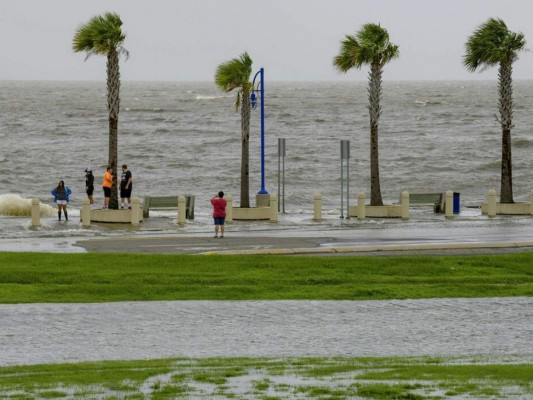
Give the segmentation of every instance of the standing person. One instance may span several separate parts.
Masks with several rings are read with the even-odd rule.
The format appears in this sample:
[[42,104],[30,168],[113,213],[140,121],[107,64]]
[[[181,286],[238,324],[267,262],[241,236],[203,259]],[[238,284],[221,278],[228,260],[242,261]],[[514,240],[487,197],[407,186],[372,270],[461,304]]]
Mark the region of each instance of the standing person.
[[86,193],[88,197],[91,207],[92,207],[94,202],[93,198],[94,186],[94,176],[92,173],[92,168],[88,166],[85,170],[86,176],[86,182],[85,180],[86,186]]
[[109,203],[111,195],[111,190],[113,182],[113,174],[112,167],[108,166],[105,174],[104,175],[103,182],[104,198],[104,202],[103,209],[109,209]]
[[131,204],[132,182],[132,173],[128,169],[127,165],[123,163],[122,167],[122,171],[120,187],[121,209],[125,209],[125,199],[127,199],[128,205],[128,209],[131,209]]
[[220,238],[224,238],[224,223],[226,215],[226,209],[227,201],[223,198],[224,194],[221,190],[216,197],[211,198],[211,203],[213,206],[213,214],[215,229],[215,233],[214,238],[218,238],[218,234],[219,228],[221,233]]
[[67,220],[68,222],[67,205],[69,201],[69,197],[71,193],[71,189],[69,187],[65,187],[64,181],[62,179],[57,186],[50,192],[54,197],[54,201],[58,207],[58,220],[61,221],[61,210],[63,210],[66,222]]

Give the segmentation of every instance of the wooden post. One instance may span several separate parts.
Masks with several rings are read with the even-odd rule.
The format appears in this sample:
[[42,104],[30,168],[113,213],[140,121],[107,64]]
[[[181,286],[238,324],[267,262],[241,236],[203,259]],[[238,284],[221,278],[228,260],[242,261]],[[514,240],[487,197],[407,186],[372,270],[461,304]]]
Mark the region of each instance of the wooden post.
[[489,218],[492,218],[496,216],[496,192],[494,189],[490,189],[488,193],[488,206],[487,213]]
[[446,197],[445,204],[445,217],[448,218],[452,218],[453,216],[453,191],[446,191],[445,196]]
[[410,204],[409,203],[410,201],[409,192],[405,191],[404,190],[401,194],[401,217],[404,221],[409,219],[409,208]]
[[88,198],[84,198],[82,202],[81,219],[81,221],[82,227],[87,228],[85,227],[90,227],[91,223],[91,209],[90,202]]
[[132,226],[138,226],[140,221],[140,214],[141,210],[140,205],[140,199],[137,197],[133,197],[132,200],[131,218],[131,222]]
[[40,202],[37,198],[33,198],[31,204],[31,226],[35,228],[41,226],[40,219]]
[[357,218],[361,220],[366,218],[366,204],[365,206],[366,201],[365,194],[364,192],[360,192],[358,195],[357,206]]
[[319,191],[314,194],[314,221],[321,221],[322,219],[322,195]]
[[277,194],[271,194],[270,197],[270,222],[273,223],[277,223],[278,221],[278,199]]
[[179,225],[183,225],[185,224],[186,216],[186,200],[185,196],[181,195],[179,196],[178,197],[178,223]]

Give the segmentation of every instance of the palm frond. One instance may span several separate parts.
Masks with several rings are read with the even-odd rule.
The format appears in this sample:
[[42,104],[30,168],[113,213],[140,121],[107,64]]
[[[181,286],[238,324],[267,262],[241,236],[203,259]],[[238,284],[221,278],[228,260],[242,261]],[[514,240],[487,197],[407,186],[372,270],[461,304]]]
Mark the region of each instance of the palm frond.
[[356,37],[354,36],[346,35],[345,39],[341,43],[341,49],[338,55],[334,57],[333,64],[338,71],[346,73],[349,69],[355,68],[360,69],[363,64],[361,54],[361,47]]
[[498,65],[503,62],[512,62],[516,60],[519,52],[525,50],[526,41],[523,33],[515,33],[509,30],[503,20],[494,18],[490,18],[478,27],[468,39],[465,45],[465,53],[463,56],[463,64],[467,70],[473,72],[479,68],[484,70],[492,66]]
[[333,64],[339,72],[346,72],[352,68],[360,69],[364,64],[382,66],[394,59],[399,57],[399,46],[390,43],[388,32],[378,24],[367,23],[353,36],[347,35],[341,43],[341,48],[339,53],[333,60]]
[[240,88],[248,93],[249,89],[250,83],[250,78],[252,71],[252,60],[246,51],[240,56],[224,62],[218,66],[215,75],[215,83],[223,92],[229,92],[235,89]]
[[129,55],[129,53],[121,46],[125,40],[125,34],[121,31],[122,23],[119,15],[108,11],[107,13],[93,17],[86,23],[79,26],[73,38],[72,48],[74,52],[87,52],[93,54],[107,55],[111,49],[120,50],[120,54]]
[[235,103],[235,109],[236,113],[240,108],[241,104],[241,91],[237,92]]

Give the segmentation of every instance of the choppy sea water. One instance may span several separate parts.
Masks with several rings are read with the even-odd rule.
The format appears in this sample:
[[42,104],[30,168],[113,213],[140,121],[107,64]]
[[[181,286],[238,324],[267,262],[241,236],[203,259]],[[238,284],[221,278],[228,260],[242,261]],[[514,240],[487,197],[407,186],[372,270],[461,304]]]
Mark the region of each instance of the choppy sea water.
[[[496,81],[385,82],[380,123],[380,174],[384,201],[397,202],[401,192],[437,192],[452,190],[460,193],[462,206],[475,206],[485,199],[488,188],[500,189],[501,131],[494,115],[497,111]],[[195,214],[198,221],[207,220],[211,210],[209,199],[220,190],[232,193],[238,206],[240,170],[240,114],[234,110],[235,93],[221,94],[211,82],[122,82],[119,128],[119,163],[127,163],[134,176],[134,196],[194,194],[196,198]],[[0,215],[14,201],[4,195],[13,194],[25,199],[36,198],[53,207],[50,190],[62,178],[72,190],[71,214],[75,217],[84,196],[84,168],[91,165],[96,177],[95,202],[101,203],[103,195],[99,185],[107,163],[108,137],[105,82],[9,82],[0,82]],[[312,212],[313,192],[322,191],[325,215],[340,215],[340,140],[351,140],[350,189],[353,200],[359,191],[369,192],[369,137],[366,82],[266,82],[265,111],[265,150],[266,190],[277,193],[278,175],[277,138],[286,138],[285,179],[285,208],[287,213],[307,218]],[[528,200],[533,183],[532,168],[533,81],[518,81],[514,83],[513,174],[515,201]],[[260,189],[260,113],[252,112],[250,181],[251,197]],[[9,217],[0,217],[0,233],[4,238],[28,233],[28,223]],[[53,212],[49,209],[50,219],[44,226],[52,227]],[[61,233],[66,235],[79,228],[72,226]],[[155,230],[161,226],[151,220]]]

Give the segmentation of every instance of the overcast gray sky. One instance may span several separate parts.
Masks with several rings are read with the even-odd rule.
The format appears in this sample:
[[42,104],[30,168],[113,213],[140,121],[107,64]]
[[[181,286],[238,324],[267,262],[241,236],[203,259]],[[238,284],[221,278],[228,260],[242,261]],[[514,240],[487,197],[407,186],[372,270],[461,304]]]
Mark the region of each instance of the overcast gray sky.
[[[131,54],[129,60],[121,62],[122,80],[211,81],[218,64],[248,51],[254,61],[254,71],[264,66],[267,80],[366,80],[367,68],[341,75],[332,68],[332,59],[339,50],[339,44],[346,34],[354,34],[365,22],[379,23],[389,31],[391,41],[399,46],[401,56],[387,66],[384,73],[384,80],[417,80],[496,79],[496,67],[480,74],[467,72],[461,64],[465,41],[478,25],[490,17],[502,18],[511,30],[524,33],[529,47],[533,48],[533,0],[230,0],[0,0],[0,35],[1,41],[0,80],[105,80],[105,57],[93,56],[84,62],[84,55],[72,53],[71,44],[76,28],[94,16],[109,11],[116,11],[124,21],[123,29],[127,36],[124,46]],[[522,53],[514,68],[514,79],[533,79],[533,52]]]

